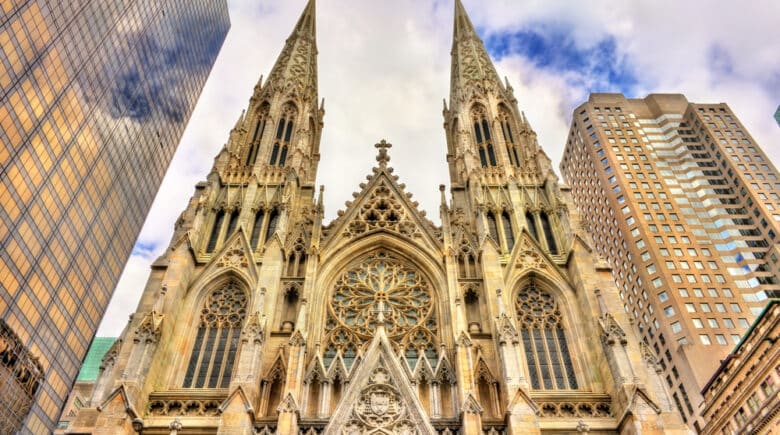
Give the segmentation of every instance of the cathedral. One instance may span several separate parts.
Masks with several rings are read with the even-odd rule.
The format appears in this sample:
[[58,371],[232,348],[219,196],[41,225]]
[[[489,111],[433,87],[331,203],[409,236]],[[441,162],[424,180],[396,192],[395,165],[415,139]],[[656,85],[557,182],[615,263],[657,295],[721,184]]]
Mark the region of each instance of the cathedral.
[[140,302],[124,332],[103,359],[98,380],[69,427],[71,433],[114,434],[465,434],[689,434],[668,396],[653,352],[636,338],[608,266],[595,252],[572,204],[569,188],[559,183],[508,83],[501,81],[460,0],[455,0],[450,97],[443,110],[451,190],[441,185],[440,226],[426,218],[391,167],[391,144],[383,140],[376,144],[376,163],[354,197],[332,222],[323,222],[323,188],[315,185],[325,109],[318,102],[315,0],[309,1],[267,79],[258,83],[205,181],[200,182],[177,223],[168,250],[154,262]]

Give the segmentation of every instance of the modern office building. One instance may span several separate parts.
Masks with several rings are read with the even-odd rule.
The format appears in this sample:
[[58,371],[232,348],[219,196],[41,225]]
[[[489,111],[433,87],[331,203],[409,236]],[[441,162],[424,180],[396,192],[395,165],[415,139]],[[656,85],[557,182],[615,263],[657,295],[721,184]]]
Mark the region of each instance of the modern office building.
[[691,424],[697,419],[702,387],[746,331],[769,297],[778,292],[778,236],[780,229],[780,180],[776,169],[727,104],[696,104],[677,94],[652,94],[643,99],[628,99],[619,94],[592,94],[588,101],[575,110],[560,169],[592,237],[596,251],[610,263],[626,309],[644,341],[654,349],[679,410]]
[[771,299],[740,342],[722,363],[703,390],[704,402],[702,413],[705,424],[703,432],[709,434],[737,435],[742,434],[772,434],[780,432],[780,362],[780,346],[776,343],[780,337],[780,299]]
[[451,93],[444,117],[452,189],[449,202],[441,185],[441,227],[428,220],[390,167],[389,142],[379,141],[375,167],[337,219],[325,224],[322,195],[315,186],[324,113],[318,99],[314,0],[310,0],[265,82],[258,83],[207,178],[196,186],[164,255],[154,263],[139,305],[116,347],[107,354],[88,406],[82,407],[69,425],[71,433],[129,433],[388,434],[421,434],[664,433],[688,433],[656,371],[656,359],[631,330],[608,267],[587,247],[567,191],[561,188],[509,85],[500,80],[460,1],[455,1]]
[[[7,366],[0,370],[0,415],[5,428],[23,425],[22,432],[45,433],[52,430],[164,175],[230,25],[225,1],[124,0],[120,1],[78,0],[0,1],[0,280],[0,321],[20,354],[2,360]],[[30,408],[6,401],[22,399],[9,393],[24,382]],[[31,361],[27,368],[17,367],[23,361]]]

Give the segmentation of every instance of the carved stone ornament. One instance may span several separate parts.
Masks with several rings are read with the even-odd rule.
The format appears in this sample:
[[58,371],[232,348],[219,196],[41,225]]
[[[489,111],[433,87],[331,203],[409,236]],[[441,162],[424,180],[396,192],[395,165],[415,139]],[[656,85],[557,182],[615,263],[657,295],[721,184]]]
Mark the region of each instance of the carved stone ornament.
[[600,317],[600,322],[602,329],[602,340],[607,344],[612,345],[618,343],[625,346],[627,343],[626,333],[625,332],[610,313],[607,313]]
[[255,312],[248,318],[241,334],[242,343],[247,343],[251,342],[262,345],[264,343],[265,339],[264,323],[259,312]]
[[134,340],[135,343],[156,343],[159,338],[160,332],[160,328],[164,315],[158,313],[153,310],[145,315],[143,319],[136,329]]
[[501,344],[511,343],[514,344],[519,344],[519,335],[517,330],[511,321],[508,315],[504,313],[498,317],[497,322],[496,320],[499,342]]
[[235,247],[224,253],[219,259],[216,265],[221,268],[246,268],[248,265],[248,260],[243,250],[240,245]]
[[358,400],[353,409],[351,419],[342,430],[341,434],[347,435],[360,434],[420,434],[415,425],[408,415],[408,410],[401,397],[401,393],[393,384],[389,371],[380,365],[372,373],[368,383],[360,393]]
[[276,410],[280,413],[294,413],[299,414],[300,409],[293,396],[291,392],[288,393],[283,400],[282,400]]
[[484,411],[482,407],[473,395],[472,393],[468,393],[461,408],[462,412],[465,414],[480,414]]
[[541,255],[530,243],[527,238],[522,238],[519,249],[521,250],[520,254],[516,263],[516,267],[521,270],[530,269],[542,269],[546,268],[546,264]]

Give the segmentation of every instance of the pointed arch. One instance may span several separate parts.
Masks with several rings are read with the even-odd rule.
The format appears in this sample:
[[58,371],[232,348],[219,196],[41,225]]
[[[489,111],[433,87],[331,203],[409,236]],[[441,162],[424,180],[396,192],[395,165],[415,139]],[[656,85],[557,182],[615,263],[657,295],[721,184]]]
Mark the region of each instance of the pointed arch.
[[269,369],[261,382],[262,390],[261,394],[262,402],[261,410],[263,416],[274,416],[278,415],[277,409],[282,400],[284,392],[286,377],[286,367],[284,363],[284,352],[280,349],[274,362]]
[[253,250],[257,250],[259,247],[259,242],[262,234],[263,226],[265,218],[265,209],[260,208],[256,211],[253,223],[251,237],[250,242],[250,246]]
[[211,233],[207,243],[206,252],[211,253],[215,250],[219,240],[224,219],[225,215],[225,209],[218,209],[216,213],[212,226]]
[[484,359],[480,356],[475,366],[474,377],[476,383],[478,400],[484,411],[484,417],[491,419],[500,418],[500,403],[499,384],[496,378],[492,373]]
[[525,213],[526,225],[528,230],[533,238],[538,242],[540,241],[536,225],[536,220],[532,212],[528,211]]
[[212,290],[203,304],[198,327],[189,362],[184,377],[183,388],[227,388],[232,377],[233,365],[238,351],[239,337],[246,313],[247,301],[247,292],[237,280],[231,279]]
[[268,119],[268,115],[270,110],[270,104],[265,100],[260,106],[257,112],[257,121],[247,154],[245,162],[245,166],[253,166],[256,162],[258,152]]
[[265,236],[265,242],[267,242],[273,235],[276,231],[279,217],[278,209],[274,207],[268,214],[268,222],[266,227]]
[[298,312],[299,304],[302,293],[300,282],[296,281],[289,281],[284,284],[282,295],[280,299],[280,305],[277,311],[279,318],[278,322],[280,330],[284,332],[291,332],[294,330],[295,322]]
[[511,165],[519,168],[521,164],[518,149],[519,144],[515,140],[515,133],[513,129],[515,124],[514,117],[511,113],[512,112],[501,103],[499,106],[499,122],[501,126],[503,138],[506,145],[508,158]]
[[496,155],[493,143],[493,137],[490,130],[489,119],[486,108],[480,104],[475,104],[471,109],[471,117],[473,125],[474,137],[480,160],[481,166],[484,167],[497,165]]
[[498,224],[495,215],[493,211],[488,211],[486,215],[487,218],[488,230],[489,235],[493,238],[496,243],[500,244],[500,240],[498,230]]
[[538,281],[532,278],[523,284],[518,290],[515,297],[515,310],[520,328],[521,340],[531,383],[532,389],[556,390],[578,389],[578,384],[564,327],[563,315],[555,296],[540,285]]
[[548,249],[552,255],[558,254],[558,250],[554,232],[549,218],[547,212],[543,211],[540,214],[540,218]]
[[507,249],[510,253],[512,251],[515,243],[514,229],[513,228],[512,221],[508,212],[505,209],[501,214],[503,230],[504,230],[504,237]]
[[271,154],[269,164],[273,166],[282,166],[286,163],[289,147],[291,146],[294,130],[294,126],[298,111],[296,106],[292,102],[288,102],[283,105],[277,127]]
[[305,271],[307,258],[305,241],[302,236],[298,236],[288,251],[286,258],[286,262],[284,270],[284,275],[287,277],[292,277],[301,278],[305,276]]

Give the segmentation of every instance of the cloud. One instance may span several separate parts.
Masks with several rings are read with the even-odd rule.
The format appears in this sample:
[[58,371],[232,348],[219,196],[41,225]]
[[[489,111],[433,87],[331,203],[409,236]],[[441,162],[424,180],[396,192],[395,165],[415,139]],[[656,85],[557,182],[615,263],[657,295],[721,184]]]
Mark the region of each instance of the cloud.
[[[775,163],[780,161],[780,132],[772,117],[780,98],[780,35],[776,24],[780,3],[772,0],[744,2],[725,1],[583,2],[532,0],[525,1],[499,0],[481,2],[465,0],[465,7],[494,55],[499,75],[508,77],[520,105],[535,129],[540,143],[557,167],[563,149],[573,108],[587,98],[588,91],[618,91],[639,98],[650,92],[682,92],[693,102],[727,102]],[[393,2],[326,0],[317,2],[320,96],[327,100],[317,184],[325,184],[326,221],[332,219],[376,163],[374,144],[384,137],[394,145],[389,154],[395,171],[434,221],[438,222],[439,184],[448,184],[445,140],[442,127],[442,98],[448,96],[453,5],[451,1],[398,0]],[[204,179],[261,74],[266,77],[303,8],[305,1],[229,0],[232,27],[139,238],[142,247],[131,258],[116,291],[111,309],[100,329],[102,335],[119,335],[145,284],[150,262],[168,246],[174,223],[193,193],[195,183]]]

